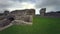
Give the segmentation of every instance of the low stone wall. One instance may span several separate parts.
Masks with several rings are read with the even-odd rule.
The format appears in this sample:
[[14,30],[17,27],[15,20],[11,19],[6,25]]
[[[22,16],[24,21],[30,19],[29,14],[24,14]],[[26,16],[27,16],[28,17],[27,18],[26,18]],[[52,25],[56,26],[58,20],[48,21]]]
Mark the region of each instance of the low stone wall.
[[22,20],[14,20],[12,23],[15,25],[32,25],[32,22],[26,22]]
[[33,16],[31,15],[25,15],[23,16],[18,16],[14,17],[17,19],[14,20],[22,20],[28,22],[32,22],[32,20]]
[[1,31],[13,25],[11,22],[10,24],[4,27],[0,27],[0,31]]
[[16,16],[16,18],[12,23],[16,25],[17,23],[18,25],[25,24],[32,24],[33,20],[33,16],[31,15],[27,15],[25,16],[21,16],[17,18]]

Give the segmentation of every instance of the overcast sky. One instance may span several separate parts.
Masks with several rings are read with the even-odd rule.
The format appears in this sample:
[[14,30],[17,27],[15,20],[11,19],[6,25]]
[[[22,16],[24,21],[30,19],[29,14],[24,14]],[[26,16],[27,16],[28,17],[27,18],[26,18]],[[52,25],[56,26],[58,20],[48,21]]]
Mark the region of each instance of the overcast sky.
[[39,13],[40,8],[47,8],[47,11],[45,12],[54,11],[60,10],[60,0],[0,0],[0,12],[3,12],[3,10],[9,10],[10,11],[18,9],[16,10],[20,9],[18,10],[23,9],[29,9],[33,8],[36,9],[36,14],[40,14]]

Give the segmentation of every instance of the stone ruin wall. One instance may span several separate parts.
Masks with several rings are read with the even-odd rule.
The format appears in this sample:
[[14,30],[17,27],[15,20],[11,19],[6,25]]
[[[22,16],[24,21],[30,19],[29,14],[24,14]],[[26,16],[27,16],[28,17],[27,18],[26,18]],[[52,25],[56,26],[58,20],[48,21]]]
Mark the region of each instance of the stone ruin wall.
[[22,21],[30,23],[28,22],[32,23],[33,19],[34,14],[35,16],[35,10],[33,9],[26,9],[24,10],[16,10],[11,12],[11,15],[15,15],[15,20],[21,20]]
[[46,8],[41,8],[40,12],[40,16],[45,16]]

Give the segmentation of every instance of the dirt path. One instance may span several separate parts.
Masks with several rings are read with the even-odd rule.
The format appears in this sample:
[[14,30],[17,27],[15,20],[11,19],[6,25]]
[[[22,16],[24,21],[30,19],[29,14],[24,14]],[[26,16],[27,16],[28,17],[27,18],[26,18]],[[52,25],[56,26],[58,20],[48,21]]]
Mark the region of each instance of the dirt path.
[[9,25],[1,28],[0,27],[0,31],[1,31],[13,25],[11,22]]

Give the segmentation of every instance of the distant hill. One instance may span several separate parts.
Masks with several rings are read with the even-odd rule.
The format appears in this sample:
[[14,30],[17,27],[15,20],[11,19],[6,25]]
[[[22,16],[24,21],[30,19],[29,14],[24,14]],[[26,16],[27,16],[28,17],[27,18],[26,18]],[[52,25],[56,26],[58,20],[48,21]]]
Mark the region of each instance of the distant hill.
[[60,17],[60,11],[55,11],[57,12],[53,12],[45,13],[45,16],[56,16]]

